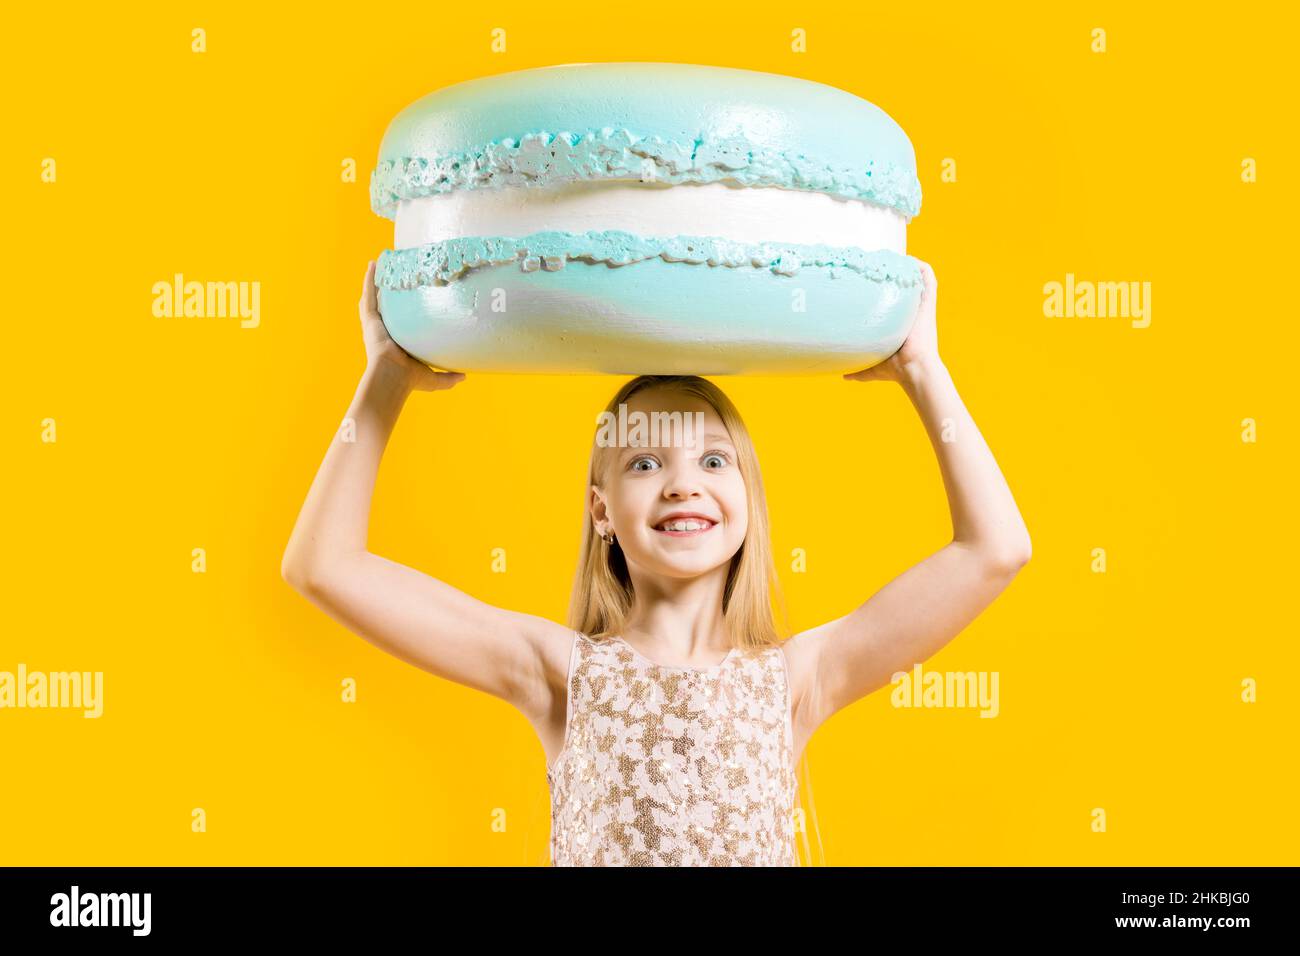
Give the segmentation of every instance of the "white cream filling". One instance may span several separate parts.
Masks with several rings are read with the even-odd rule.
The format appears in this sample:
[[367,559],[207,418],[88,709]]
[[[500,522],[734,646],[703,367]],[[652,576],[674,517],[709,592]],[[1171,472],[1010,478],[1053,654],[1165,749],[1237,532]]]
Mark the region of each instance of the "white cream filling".
[[776,242],[845,246],[906,252],[906,217],[897,210],[865,201],[835,197],[819,192],[771,187],[740,187],[722,182],[671,185],[642,183],[636,180],[595,180],[545,187],[517,187],[459,190],[399,202],[395,220],[395,248],[403,249],[464,236],[514,237],[546,230],[573,232],[619,230],[646,236],[716,236],[740,242]]

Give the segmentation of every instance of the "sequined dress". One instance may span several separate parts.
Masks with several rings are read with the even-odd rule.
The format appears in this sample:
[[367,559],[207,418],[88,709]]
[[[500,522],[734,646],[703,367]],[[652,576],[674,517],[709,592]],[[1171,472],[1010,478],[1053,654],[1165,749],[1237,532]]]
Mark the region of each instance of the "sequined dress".
[[566,732],[563,747],[547,774],[551,797],[551,863],[560,866],[798,866],[794,832],[797,781],[794,763],[788,668],[783,648],[733,649],[723,661],[708,669],[656,665],[619,637],[595,640],[576,631],[569,664]]

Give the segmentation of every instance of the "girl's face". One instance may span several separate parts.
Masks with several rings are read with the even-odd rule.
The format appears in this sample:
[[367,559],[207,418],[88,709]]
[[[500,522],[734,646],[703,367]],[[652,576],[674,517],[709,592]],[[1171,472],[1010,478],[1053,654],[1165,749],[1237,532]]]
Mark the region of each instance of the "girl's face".
[[[603,486],[593,486],[591,498],[592,514],[598,534],[614,533],[630,568],[670,577],[693,577],[727,564],[740,549],[748,529],[747,491],[739,469],[736,450],[718,413],[704,400],[669,389],[648,388],[635,394],[627,404],[628,444],[611,448]],[[657,437],[648,428],[654,412],[679,412],[678,425],[690,421],[692,429],[661,427]],[[642,444],[630,444],[639,411],[647,424]],[[692,427],[702,420],[702,429]],[[683,526],[681,520],[696,523]]]

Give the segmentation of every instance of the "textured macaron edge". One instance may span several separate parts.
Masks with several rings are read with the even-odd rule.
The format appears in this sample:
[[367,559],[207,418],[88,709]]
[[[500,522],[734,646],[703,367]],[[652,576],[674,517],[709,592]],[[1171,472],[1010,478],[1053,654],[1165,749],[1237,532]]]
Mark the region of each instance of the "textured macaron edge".
[[914,168],[865,156],[860,166],[851,168],[828,164],[813,157],[765,148],[743,136],[675,141],[655,136],[641,136],[626,128],[605,127],[583,133],[536,131],[457,152],[433,156],[405,156],[381,159],[371,173],[370,199],[373,212],[394,221],[398,202],[461,189],[538,186],[579,181],[630,179],[676,184],[697,184],[729,180],[748,186],[817,191],[836,196],[873,202],[896,210],[910,218],[920,213],[921,185]]
[[376,285],[383,290],[404,290],[451,283],[474,268],[518,264],[523,271],[558,271],[574,260],[590,265],[623,266],[658,257],[666,261],[714,267],[767,269],[776,274],[793,278],[804,268],[828,269],[832,279],[844,273],[879,282],[890,282],[905,288],[923,283],[918,260],[910,256],[883,249],[771,242],[749,243],[717,237],[680,235],[668,237],[643,236],[619,230],[581,232],[541,231],[517,237],[461,237],[398,250],[383,250],[376,265]]

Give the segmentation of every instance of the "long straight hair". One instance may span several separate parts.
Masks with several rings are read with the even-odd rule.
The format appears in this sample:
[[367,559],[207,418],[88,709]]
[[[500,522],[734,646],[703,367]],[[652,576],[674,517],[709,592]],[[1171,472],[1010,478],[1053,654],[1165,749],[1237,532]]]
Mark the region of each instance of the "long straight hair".
[[[742,649],[779,646],[788,634],[783,598],[772,555],[766,500],[755,449],[740,414],[728,397],[712,382],[694,375],[642,375],[623,384],[604,410],[617,418],[619,407],[637,393],[651,387],[668,387],[703,400],[721,417],[737,454],[738,466],[747,491],[748,527],[746,537],[730,564],[723,592],[724,623],[731,646]],[[635,592],[619,542],[608,544],[598,535],[588,504],[589,485],[603,485],[606,471],[618,450],[598,441],[599,431],[593,438],[587,485],[584,489],[581,545],[568,616],[568,626],[598,641],[624,632]],[[773,603],[780,607],[782,626],[778,628]]]

